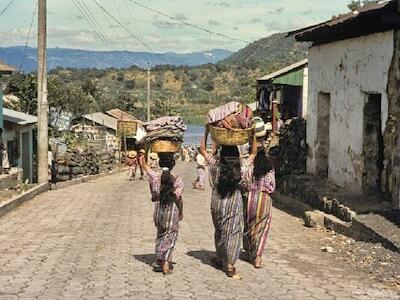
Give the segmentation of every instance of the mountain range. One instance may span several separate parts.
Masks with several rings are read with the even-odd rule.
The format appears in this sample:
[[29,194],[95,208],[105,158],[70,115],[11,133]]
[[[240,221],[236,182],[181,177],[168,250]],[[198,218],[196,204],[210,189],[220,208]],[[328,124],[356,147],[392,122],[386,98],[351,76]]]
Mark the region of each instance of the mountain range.
[[[196,52],[183,54],[171,52],[163,53],[138,52],[126,51],[95,51],[71,49],[59,48],[50,48],[48,51],[48,67],[50,70],[58,67],[65,68],[75,68],[79,69],[90,68],[104,69],[109,68],[128,68],[134,65],[142,68],[146,67],[150,63],[151,66],[160,65],[195,66],[211,63],[213,64],[225,59],[231,55],[231,51],[220,49],[215,49],[208,51]],[[18,68],[23,60],[25,51],[25,47],[21,46],[14,46],[12,47],[0,47],[0,59],[8,64]],[[22,71],[27,72],[35,71],[37,67],[37,49],[28,47],[26,51],[25,58],[22,67]]]

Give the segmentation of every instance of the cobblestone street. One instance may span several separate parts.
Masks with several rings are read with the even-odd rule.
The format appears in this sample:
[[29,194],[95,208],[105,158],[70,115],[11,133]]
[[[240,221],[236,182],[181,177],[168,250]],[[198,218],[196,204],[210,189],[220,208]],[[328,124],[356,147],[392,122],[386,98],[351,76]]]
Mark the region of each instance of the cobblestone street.
[[228,279],[225,274],[210,265],[210,257],[214,254],[213,231],[209,207],[211,191],[194,191],[190,187],[195,174],[194,165],[179,163],[175,172],[181,174],[185,182],[184,203],[184,214],[174,259],[176,266],[173,275],[165,277],[152,271],[155,231],[152,219],[153,208],[150,200],[147,181],[129,182],[125,173],[109,176],[96,181],[45,193],[0,219],[0,299],[209,299],[400,299],[399,295],[379,282],[368,279],[368,274],[352,270],[344,263],[335,260],[330,253],[321,252],[326,233],[305,228],[300,220],[276,209],[273,213],[272,231],[264,260],[264,269],[257,270],[243,260],[237,266],[243,280]]

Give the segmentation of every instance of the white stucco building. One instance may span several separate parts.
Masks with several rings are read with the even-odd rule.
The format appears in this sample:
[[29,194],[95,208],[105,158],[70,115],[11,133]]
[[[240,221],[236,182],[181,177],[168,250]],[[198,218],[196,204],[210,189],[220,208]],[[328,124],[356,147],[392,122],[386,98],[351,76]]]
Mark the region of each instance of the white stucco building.
[[[389,78],[393,76],[394,56],[400,49],[396,49],[396,41],[400,20],[400,15],[397,8],[397,1],[379,1],[381,2],[366,5],[358,11],[343,15],[326,22],[293,33],[298,41],[312,42],[309,52],[308,63],[309,71],[307,117],[307,140],[308,148],[307,173],[326,176],[334,183],[358,193],[373,190],[392,193],[396,189],[391,172],[395,166],[388,168],[388,164],[392,164],[389,145],[385,143],[388,119],[391,114],[390,105],[391,100],[388,92]],[[392,200],[397,204],[399,198]]]

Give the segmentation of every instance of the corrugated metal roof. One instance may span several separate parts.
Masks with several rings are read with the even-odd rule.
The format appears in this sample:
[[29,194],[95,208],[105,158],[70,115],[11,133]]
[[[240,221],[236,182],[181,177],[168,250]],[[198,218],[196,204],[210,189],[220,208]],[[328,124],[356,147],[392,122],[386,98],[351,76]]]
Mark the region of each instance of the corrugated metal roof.
[[117,119],[114,118],[101,112],[95,112],[97,113],[88,114],[81,116],[84,118],[91,121],[96,123],[96,124],[104,126],[114,130],[117,131]]
[[111,109],[113,110],[109,110],[105,113],[119,120],[122,120],[127,121],[125,120],[131,121],[135,121],[142,122],[141,120],[134,116],[120,109]]
[[[397,8],[397,1],[385,0],[387,1],[379,1],[365,4],[357,10],[348,13],[333,17],[333,18],[327,21],[294,31],[288,33],[288,36],[295,35],[297,41],[312,41],[316,42],[320,39],[324,42],[329,42],[329,40],[325,41],[327,30],[333,31],[337,27],[341,28],[346,25],[362,23],[360,26],[351,26],[345,29],[352,33],[348,37],[358,36],[381,31],[388,30],[391,28],[394,29],[398,27],[398,18],[379,17],[379,14],[385,12],[394,14],[393,16],[398,15]],[[346,37],[346,34],[344,28],[338,31],[338,38],[342,39]]]
[[34,124],[37,123],[37,117],[32,115],[27,114],[20,112],[5,108],[3,108],[3,118],[4,120],[15,124],[22,125]]
[[308,64],[308,59],[305,59],[296,63],[274,72],[262,77],[257,80],[259,81],[268,81],[279,76],[281,76],[292,71],[302,67]]
[[16,72],[16,69],[13,67],[1,61],[0,62],[0,74],[10,74]]

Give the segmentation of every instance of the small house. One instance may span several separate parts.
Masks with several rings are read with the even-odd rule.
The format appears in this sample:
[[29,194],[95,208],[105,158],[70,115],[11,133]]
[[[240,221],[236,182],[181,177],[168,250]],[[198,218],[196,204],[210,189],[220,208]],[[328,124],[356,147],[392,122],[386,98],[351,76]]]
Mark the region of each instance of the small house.
[[276,123],[278,115],[283,121],[297,117],[305,117],[307,109],[308,77],[308,59],[303,60],[260,78],[257,81],[257,110],[259,114],[264,115],[267,120],[272,122],[273,128],[276,129]]
[[35,181],[34,169],[36,148],[36,129],[37,117],[5,108],[3,108],[3,140],[7,147],[8,156],[11,167],[17,167],[22,169],[23,180],[29,180],[30,183]]
[[308,59],[308,79],[307,132],[308,155],[307,168],[308,173],[324,176],[334,183],[358,194],[366,192],[384,192],[396,206],[400,206],[400,145],[396,142],[400,137],[400,106],[399,102],[400,94],[398,83],[400,79],[399,65],[400,51],[400,15],[397,1],[382,1],[368,4],[357,10],[334,18],[323,23],[293,32],[297,41],[311,42]]
[[71,131],[80,134],[92,141],[96,141],[99,145],[99,147],[102,146],[109,152],[114,151],[119,149],[119,142],[117,136],[117,119],[109,115],[100,112],[95,113],[87,114],[73,120],[72,122]]

